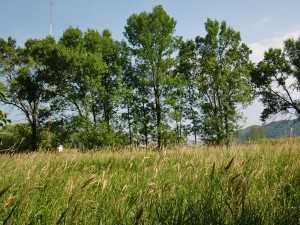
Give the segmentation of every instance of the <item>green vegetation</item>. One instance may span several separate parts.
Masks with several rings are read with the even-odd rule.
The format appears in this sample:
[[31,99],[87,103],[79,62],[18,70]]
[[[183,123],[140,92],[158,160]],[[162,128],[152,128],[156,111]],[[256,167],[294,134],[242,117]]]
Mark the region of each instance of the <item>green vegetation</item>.
[[[206,34],[184,41],[182,37],[175,36],[176,20],[167,14],[160,4],[150,12],[143,12],[130,15],[124,28],[124,40],[118,41],[113,39],[111,32],[107,29],[101,32],[91,29],[83,32],[80,28],[68,27],[57,41],[52,35],[41,39],[29,38],[20,48],[11,36],[5,40],[0,37],[0,102],[15,109],[22,114],[28,125],[15,125],[27,128],[23,136],[11,126],[5,126],[10,122],[6,113],[0,109],[0,119],[1,137],[6,145],[0,148],[20,151],[37,151],[41,149],[55,149],[59,143],[73,148],[93,149],[105,146],[114,146],[147,145],[155,143],[159,149],[169,145],[186,143],[192,135],[195,144],[202,143],[213,145],[229,145],[236,140],[240,129],[239,122],[243,117],[239,109],[246,106],[256,98],[260,98],[265,108],[261,117],[263,121],[278,113],[290,113],[298,119],[300,112],[299,101],[296,96],[299,89],[299,56],[300,40],[289,39],[284,42],[284,50],[271,49],[265,53],[264,60],[256,65],[250,61],[251,50],[242,40],[240,33],[227,25],[226,21],[207,20],[205,25]],[[254,132],[254,139],[262,137]]]
[[[133,14],[128,18],[124,33],[125,41],[115,41],[108,29],[101,32],[90,29],[84,32],[78,28],[68,27],[57,41],[51,36],[41,39],[29,39],[19,48],[13,38],[0,39],[0,103],[16,108],[24,117],[27,123],[11,124],[7,114],[0,109],[0,185],[0,224],[300,224],[300,139],[265,140],[269,135],[267,127],[249,127],[250,144],[234,145],[239,130],[238,121],[243,117],[237,109],[250,103],[255,97],[260,98],[265,108],[261,117],[263,121],[278,113],[292,113],[296,118],[300,117],[300,102],[296,97],[300,82],[299,63],[300,40],[287,39],[284,43],[284,50],[271,49],[265,53],[264,60],[256,65],[249,60],[251,50],[243,43],[239,32],[221,22],[208,19],[205,25],[206,34],[183,42],[182,37],[174,36],[177,22],[165,12],[162,6],[155,6],[152,12]],[[211,146],[183,147],[192,134],[195,145],[200,141]],[[54,152],[58,144],[63,144],[66,150],[61,153]],[[298,129],[289,129],[290,138]],[[144,146],[143,151],[136,146]]]
[[97,152],[80,153],[71,151],[58,154],[42,152],[12,155],[0,155],[0,224],[7,224],[298,224],[300,217],[300,139],[284,139],[276,141],[255,143],[225,147],[214,147],[174,148],[164,149],[160,152],[154,152],[150,150],[130,149],[121,150],[108,148]]
[[207,33],[204,37],[198,36],[195,39],[195,43],[189,41],[185,44],[190,46],[193,51],[194,55],[190,57],[191,53],[188,53],[187,61],[191,64],[185,73],[191,74],[190,79],[194,80],[195,88],[199,90],[201,97],[200,109],[201,113],[201,135],[203,143],[218,145],[223,144],[227,145],[232,142],[237,135],[238,127],[238,120],[242,117],[236,106],[241,105],[245,106],[253,100],[251,95],[250,74],[252,65],[249,59],[251,52],[247,45],[241,42],[240,33],[235,31],[233,28],[227,26],[226,21],[220,22],[208,19],[205,26]]
[[[162,6],[156,6],[150,14],[145,12],[138,14],[134,14],[128,18],[124,34],[131,46],[133,54],[136,58],[136,67],[141,69],[142,75],[137,76],[136,84],[142,84],[142,91],[148,93],[148,98],[149,98],[154,100],[152,102],[153,106],[149,108],[155,116],[155,121],[154,126],[156,129],[154,135],[157,141],[158,149],[162,146],[163,142],[170,131],[170,127],[168,123],[166,123],[167,119],[166,113],[168,104],[168,98],[171,92],[177,89],[181,82],[179,80],[174,72],[175,60],[172,56],[177,49],[178,51],[180,44],[180,38],[173,36],[175,31],[176,21],[165,12]],[[147,102],[149,105],[151,101],[148,99]],[[177,102],[175,99],[175,105]]]
[[298,119],[300,116],[300,100],[294,97],[299,88],[300,70],[300,37],[298,40],[288,39],[284,42],[284,50],[272,48],[265,52],[263,60],[257,64],[251,75],[252,79],[252,83],[264,106],[264,109],[261,115],[262,122],[274,115],[283,114],[294,114]]

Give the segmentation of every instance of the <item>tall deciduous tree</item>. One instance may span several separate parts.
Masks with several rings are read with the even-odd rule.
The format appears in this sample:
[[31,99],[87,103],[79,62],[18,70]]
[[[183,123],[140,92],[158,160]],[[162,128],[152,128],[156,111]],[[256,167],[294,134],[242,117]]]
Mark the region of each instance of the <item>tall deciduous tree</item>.
[[206,36],[202,37],[198,36],[195,40],[196,46],[195,50],[196,58],[195,66],[197,67],[197,84],[202,96],[201,110],[203,115],[202,124],[202,138],[205,143],[212,144],[229,144],[237,133],[237,123],[241,116],[237,108],[240,104],[244,105],[251,102],[250,72],[252,67],[249,58],[250,50],[245,44],[241,43],[240,33],[235,31],[230,27],[228,27],[225,21],[221,22],[209,20],[205,24],[205,28],[207,32]]
[[55,40],[51,37],[44,38],[46,39],[38,40],[30,39],[26,41],[24,48],[17,48],[14,40],[9,37],[8,41],[0,40],[1,58],[1,79],[5,87],[4,89],[5,97],[1,96],[1,101],[6,104],[12,105],[17,108],[22,112],[23,112],[31,128],[31,147],[33,151],[37,150],[39,145],[38,134],[38,130],[40,114],[47,105],[46,105],[54,95],[52,85],[53,74],[49,68],[44,64],[44,60],[47,60],[48,55],[51,55],[53,50],[55,47]]
[[253,84],[256,89],[257,93],[261,98],[264,108],[261,117],[262,121],[264,121],[272,116],[279,114],[289,114],[294,116],[299,119],[300,117],[300,99],[295,95],[299,92],[300,84],[300,38],[297,40],[289,39],[284,42],[284,50],[271,48],[266,52],[262,61],[258,63],[255,69],[251,74]]
[[99,74],[106,70],[106,66],[102,59],[102,55],[100,51],[100,34],[90,31],[86,34],[87,38],[85,36],[79,28],[73,28],[69,27],[64,33],[59,42],[59,49],[63,52],[65,52],[63,60],[64,62],[64,66],[60,72],[59,76],[61,76],[61,93],[63,102],[68,105],[65,106],[67,110],[74,110],[80,119],[81,120],[90,120],[92,108],[95,104],[94,99],[94,95],[96,95],[97,84],[101,83],[100,82]]
[[184,111],[186,119],[190,120],[189,129],[189,134],[193,135],[193,140],[194,144],[197,144],[200,131],[201,120],[200,115],[200,110],[201,94],[198,86],[197,79],[199,63],[196,56],[195,47],[195,43],[193,40],[189,40],[181,44],[178,59],[179,57],[179,62],[177,68],[177,72],[183,76],[182,78],[184,87],[185,94],[183,97],[183,101],[185,101],[184,106]]
[[164,88],[168,84],[168,80],[174,61],[172,58],[172,54],[176,51],[178,44],[178,39],[174,36],[176,21],[167,14],[161,5],[154,7],[153,11],[149,13],[145,12],[131,15],[128,19],[124,34],[131,45],[132,50],[136,58],[136,63],[138,67],[140,67],[144,74],[140,74],[141,78],[144,82],[146,88],[150,88],[153,94],[152,97],[154,101],[154,110],[156,118],[156,126],[158,147],[161,147],[162,143],[162,137],[164,126],[165,115]]
[[122,103],[120,107],[123,109],[122,117],[126,122],[125,126],[128,130],[129,142],[131,144],[139,144],[143,143],[147,146],[149,142],[151,130],[150,126],[152,114],[151,116],[151,105],[149,100],[150,94],[149,87],[145,86],[142,79],[139,79],[139,74],[142,73],[133,63],[133,56],[128,45],[124,42],[121,43],[122,49],[121,59],[122,69]]
[[[73,109],[77,113],[73,114],[74,123],[76,121],[78,130],[84,130],[84,137],[86,137],[86,147],[92,148],[100,145],[111,144],[111,139],[108,134],[114,134],[113,124],[118,103],[120,102],[118,95],[120,83],[120,75],[121,69],[119,65],[119,51],[120,45],[112,39],[111,34],[108,30],[104,30],[102,34],[97,31],[89,29],[85,34],[78,28],[69,27],[64,33],[59,42],[60,49],[66,53],[64,58],[65,66],[61,72],[63,78],[60,86],[62,87],[62,101],[69,103],[66,107],[67,110]],[[105,144],[104,135],[110,140]]]
[[109,30],[103,30],[100,43],[102,58],[107,68],[105,72],[101,74],[102,79],[101,80],[101,86],[97,89],[99,96],[97,99],[99,108],[102,108],[103,119],[109,127],[113,124],[117,106],[120,102],[120,93],[121,73],[122,69],[120,56],[121,46],[119,42],[114,41],[111,34]]

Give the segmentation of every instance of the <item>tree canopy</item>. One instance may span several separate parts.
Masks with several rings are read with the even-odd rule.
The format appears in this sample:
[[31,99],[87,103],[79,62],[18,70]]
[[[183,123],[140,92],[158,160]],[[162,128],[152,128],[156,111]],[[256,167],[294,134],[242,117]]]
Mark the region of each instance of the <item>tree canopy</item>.
[[263,60],[257,64],[251,75],[253,85],[257,94],[260,98],[264,106],[264,109],[261,116],[262,121],[265,121],[272,116],[280,114],[288,114],[299,119],[300,117],[300,100],[297,96],[300,86],[300,38],[297,40],[289,39],[284,42],[284,49],[276,49],[272,48],[265,52]]
[[181,37],[175,35],[176,25],[175,19],[168,15],[160,4],[150,12],[143,12],[131,15],[126,22],[124,33],[125,40],[118,41],[113,39],[111,32],[107,29],[101,32],[91,29],[83,32],[80,28],[68,27],[57,41],[51,36],[40,39],[29,39],[19,48],[11,37],[6,40],[0,38],[0,101],[4,104],[14,106],[27,120],[27,124],[6,125],[9,121],[7,114],[0,110],[0,127],[15,134],[5,143],[10,143],[17,137],[24,137],[27,141],[21,146],[34,151],[41,149],[54,149],[59,143],[71,148],[91,149],[113,145],[155,145],[159,148],[169,144],[181,144],[193,140],[194,144],[201,143],[216,145],[228,145],[234,141],[239,129],[238,123],[242,118],[240,108],[251,103],[254,97],[260,97],[265,107],[261,117],[263,121],[273,115],[280,113],[291,113],[300,118],[300,104],[297,96],[300,80],[300,40],[289,39],[285,41],[284,49],[271,49],[265,53],[264,59],[256,65],[249,60],[251,51],[247,45],[243,43],[240,33],[222,21],[207,19],[205,26],[206,34],[184,42]]
[[210,144],[229,144],[238,133],[238,121],[241,117],[237,108],[239,104],[246,105],[252,101],[250,79],[250,74],[252,65],[249,59],[251,51],[245,44],[241,43],[241,38],[239,32],[234,31],[231,27],[228,27],[225,21],[221,22],[215,21],[208,19],[205,25],[207,33],[204,37],[199,36],[195,38],[195,42],[188,41],[187,43],[190,47],[193,53],[188,53],[193,57],[189,57],[189,62],[191,64],[187,67],[194,81],[194,85],[198,90],[200,95],[201,125],[201,135],[204,142]]
[[156,117],[156,139],[159,147],[161,147],[164,134],[167,130],[166,117],[166,104],[167,95],[166,91],[171,84],[172,68],[174,65],[174,60],[171,55],[178,49],[178,45],[179,39],[174,36],[176,21],[168,15],[160,5],[155,7],[151,13],[144,12],[139,14],[134,14],[130,16],[125,27],[125,32],[124,34],[131,46],[133,54],[136,58],[136,66],[142,70],[142,74],[139,75],[138,79],[144,82],[143,89],[149,89],[149,96],[153,101],[153,112]]

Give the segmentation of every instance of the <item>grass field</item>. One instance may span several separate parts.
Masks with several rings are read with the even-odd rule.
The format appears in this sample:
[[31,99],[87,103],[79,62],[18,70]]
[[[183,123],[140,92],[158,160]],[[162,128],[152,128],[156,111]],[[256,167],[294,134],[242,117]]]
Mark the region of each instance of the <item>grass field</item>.
[[37,153],[10,155],[0,155],[0,224],[300,224],[300,139],[287,139],[274,141],[264,141],[255,143],[225,147],[170,148],[157,152],[135,149],[119,150],[114,152],[104,151],[81,153],[69,151],[58,154],[41,152]]

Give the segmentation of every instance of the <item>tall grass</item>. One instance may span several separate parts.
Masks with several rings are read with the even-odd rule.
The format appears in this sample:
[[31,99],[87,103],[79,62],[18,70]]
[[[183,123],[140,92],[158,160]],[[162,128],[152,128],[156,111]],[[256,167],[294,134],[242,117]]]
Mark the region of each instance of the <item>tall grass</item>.
[[232,146],[228,148],[218,147],[205,147],[183,148],[176,147],[158,152],[137,149],[129,150],[119,150],[112,153],[108,151],[84,153],[72,152],[72,151],[59,154],[51,153],[37,153],[14,155],[0,155],[0,224],[183,224],[299,224],[300,220],[300,139],[287,139],[274,142],[263,142]]

